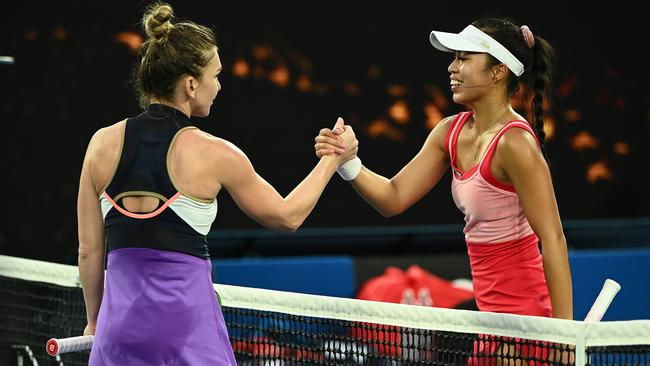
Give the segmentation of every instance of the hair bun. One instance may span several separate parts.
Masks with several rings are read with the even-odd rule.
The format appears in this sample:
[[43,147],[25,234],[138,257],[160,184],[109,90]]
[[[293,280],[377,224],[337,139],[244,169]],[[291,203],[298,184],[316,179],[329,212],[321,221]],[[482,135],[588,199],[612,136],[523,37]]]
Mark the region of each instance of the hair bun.
[[172,7],[166,3],[156,3],[145,12],[143,19],[144,28],[148,36],[155,39],[162,39],[166,37],[174,26],[171,22],[174,16]]

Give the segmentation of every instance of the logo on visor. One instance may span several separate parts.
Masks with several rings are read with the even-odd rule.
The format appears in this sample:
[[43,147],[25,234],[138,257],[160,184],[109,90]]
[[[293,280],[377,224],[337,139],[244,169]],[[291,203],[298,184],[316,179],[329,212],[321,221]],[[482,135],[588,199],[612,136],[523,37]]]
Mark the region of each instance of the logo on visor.
[[486,42],[488,41],[482,40],[480,42],[481,46],[482,46],[486,49],[490,49],[491,47],[490,43]]

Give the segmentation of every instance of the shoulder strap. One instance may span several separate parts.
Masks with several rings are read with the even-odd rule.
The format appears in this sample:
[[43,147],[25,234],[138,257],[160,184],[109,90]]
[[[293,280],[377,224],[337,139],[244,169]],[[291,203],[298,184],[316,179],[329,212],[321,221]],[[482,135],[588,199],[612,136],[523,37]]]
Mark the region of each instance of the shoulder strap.
[[509,130],[513,128],[520,128],[525,130],[531,134],[535,139],[539,145],[540,143],[531,126],[527,121],[519,120],[513,120],[502,127],[493,138],[483,158],[481,159],[479,167],[480,173],[486,178],[492,178],[491,169],[491,161],[494,155],[499,139]]
[[474,112],[461,112],[453,120],[445,138],[445,146],[450,157],[450,161],[455,161],[457,140],[463,125],[467,120]]

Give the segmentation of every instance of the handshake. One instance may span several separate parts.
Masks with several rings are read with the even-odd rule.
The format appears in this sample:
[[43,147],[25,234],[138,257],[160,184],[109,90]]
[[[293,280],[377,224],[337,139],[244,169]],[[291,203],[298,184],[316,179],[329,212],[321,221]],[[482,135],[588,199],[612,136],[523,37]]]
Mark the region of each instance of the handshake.
[[335,155],[339,161],[337,171],[342,178],[347,181],[353,180],[357,177],[361,170],[362,165],[360,160],[357,156],[358,150],[358,141],[351,126],[344,124],[344,120],[339,117],[332,129],[326,128],[321,129],[318,136],[315,137],[315,152],[318,158],[322,158],[324,156]]

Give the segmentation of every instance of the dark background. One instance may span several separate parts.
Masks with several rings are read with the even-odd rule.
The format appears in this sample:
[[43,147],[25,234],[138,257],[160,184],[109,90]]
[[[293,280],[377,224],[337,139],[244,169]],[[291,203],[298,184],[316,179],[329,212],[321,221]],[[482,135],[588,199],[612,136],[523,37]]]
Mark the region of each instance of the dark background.
[[[284,196],[314,167],[313,136],[342,116],[354,127],[361,145],[359,154],[366,166],[383,175],[392,176],[419,150],[430,129],[425,125],[424,105],[435,95],[443,96],[434,103],[445,116],[462,110],[450,100],[447,67],[451,56],[434,50],[427,39],[431,29],[458,32],[481,14],[509,15],[552,43],[558,52],[558,96],[550,107],[556,123],[555,137],[548,142],[552,173],[562,220],[648,217],[650,213],[647,160],[650,123],[647,62],[648,45],[640,11],[619,1],[602,6],[556,2],[432,2],[401,1],[381,5],[368,1],[286,2],[172,1],[177,15],[213,27],[218,35],[224,72],[221,80],[223,88],[208,118],[195,121],[200,128],[235,143],[248,155],[259,173]],[[73,262],[76,255],[76,195],[81,164],[87,143],[97,129],[140,112],[127,80],[136,55],[115,37],[122,32],[140,32],[137,24],[147,2],[24,2],[14,11],[4,9],[0,30],[0,55],[15,56],[15,65],[0,65],[0,115],[2,119],[3,217],[0,229],[0,253],[65,263]],[[384,219],[354,193],[349,185],[335,176],[304,227],[317,228],[462,224],[462,217],[451,199],[448,174],[424,199],[399,217]],[[259,229],[259,225],[243,215],[225,192],[218,197],[220,209],[212,230]],[[398,100],[406,101],[412,112],[407,123],[398,123],[387,110]],[[237,61],[247,64],[252,72],[238,78],[232,71]],[[271,78],[278,69],[288,70],[288,84],[280,85]],[[312,82],[308,90],[301,89],[297,79],[306,74]],[[384,133],[375,136],[376,121],[383,121]]]

